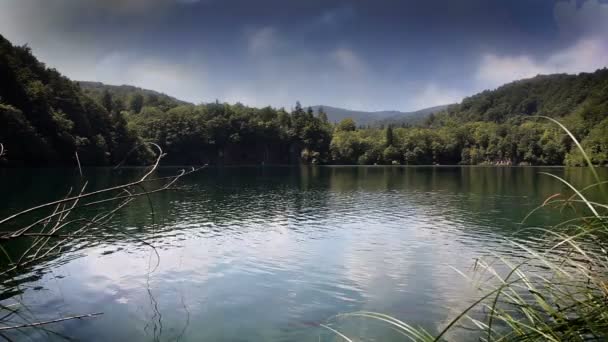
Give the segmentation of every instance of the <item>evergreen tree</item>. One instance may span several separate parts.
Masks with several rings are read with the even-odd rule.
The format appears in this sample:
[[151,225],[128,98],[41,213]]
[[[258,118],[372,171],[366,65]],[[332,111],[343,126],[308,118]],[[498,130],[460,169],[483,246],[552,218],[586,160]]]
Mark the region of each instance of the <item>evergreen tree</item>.
[[142,94],[136,93],[131,97],[129,105],[129,109],[135,113],[139,113],[142,109],[144,104],[144,98]]
[[328,117],[326,112],[324,110],[323,106],[319,106],[317,112],[317,116],[321,121],[321,122],[325,124],[329,123]]
[[385,135],[386,146],[393,146],[394,140],[393,134],[393,130],[391,125],[388,125],[386,129],[386,137]]
[[104,108],[109,112],[112,112],[113,110],[113,99],[111,94],[106,88],[103,93],[101,103]]
[[307,109],[307,113],[308,119],[312,119],[314,117],[314,113],[313,109],[309,106]]

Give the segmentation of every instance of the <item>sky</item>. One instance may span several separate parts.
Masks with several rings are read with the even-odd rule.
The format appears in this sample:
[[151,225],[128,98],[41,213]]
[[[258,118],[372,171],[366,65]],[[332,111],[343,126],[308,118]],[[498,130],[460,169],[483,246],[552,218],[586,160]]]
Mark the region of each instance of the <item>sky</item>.
[[492,89],[511,81],[540,74],[589,72],[608,66],[608,0],[544,0],[400,0],[356,0],[352,1],[320,0],[0,0],[0,33],[15,44],[30,46],[39,59],[72,79],[104,82],[110,84],[129,84],[159,91],[194,103],[218,101],[258,106],[293,107],[297,100],[306,106],[321,104],[357,110],[398,110],[407,111],[456,102],[485,89]]

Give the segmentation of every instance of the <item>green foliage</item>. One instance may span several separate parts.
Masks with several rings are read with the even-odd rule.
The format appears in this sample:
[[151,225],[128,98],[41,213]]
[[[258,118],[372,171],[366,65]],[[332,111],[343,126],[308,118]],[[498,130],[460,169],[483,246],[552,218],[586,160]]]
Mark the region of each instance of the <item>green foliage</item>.
[[[115,129],[116,123],[112,115],[101,105],[85,95],[77,84],[64,77],[55,70],[47,68],[34,57],[28,47],[16,47],[0,35],[0,102],[0,114],[2,118],[2,128],[0,128],[0,140],[6,148],[6,160],[12,164],[40,165],[51,164],[75,164],[74,153],[79,152],[82,164],[103,165],[109,162],[117,163],[127,155],[119,151],[115,142],[118,139],[131,145],[122,150],[130,150],[138,143],[137,139],[123,139]],[[106,97],[103,105],[110,105],[111,101]]]
[[383,152],[383,159],[389,163],[394,164],[400,164],[401,162],[402,157],[402,153],[400,153],[399,149],[391,145],[387,147],[386,147]]
[[[339,164],[371,164],[382,163],[384,146],[382,136],[382,131],[378,130],[353,130],[354,123],[351,119],[347,123],[347,129],[341,129],[337,127],[330,145],[330,151],[333,162]],[[344,119],[343,123],[349,119]]]
[[322,123],[327,124],[329,123],[328,115],[327,114],[322,106],[321,105],[318,109],[317,115],[319,119]]
[[385,138],[387,148],[388,146],[392,146],[394,142],[393,131],[391,125],[387,125],[389,126],[386,129],[386,136]]
[[539,76],[506,84],[493,91],[486,91],[464,99],[460,104],[451,106],[447,110],[447,115],[466,121],[481,121],[504,122],[513,117],[519,115],[527,116],[534,115],[541,115],[553,117],[561,117],[579,111],[588,119],[596,116],[605,117],[608,104],[608,69],[604,68],[592,73],[582,73],[578,75],[570,75],[562,74]]
[[[589,166],[595,182],[589,185],[577,187],[559,176],[543,172],[544,176],[551,177],[564,187],[564,192],[551,195],[538,207],[523,218],[522,225],[537,211],[551,209],[560,218],[566,209],[575,215],[555,225],[544,228],[535,225],[528,227],[524,226],[523,231],[532,231],[540,235],[531,242],[516,236],[504,238],[513,250],[508,253],[497,253],[490,251],[485,256],[476,258],[472,272],[455,271],[470,281],[474,288],[480,291],[478,298],[470,303],[438,327],[436,332],[412,325],[382,313],[362,311],[336,315],[321,325],[346,341],[352,341],[350,337],[354,332],[341,329],[342,321],[357,319],[374,320],[403,335],[405,341],[448,341],[461,339],[491,341],[604,341],[608,336],[608,289],[606,285],[608,273],[605,243],[608,239],[607,220],[608,208],[605,188],[607,181],[602,181],[593,166]],[[589,151],[572,139],[582,159],[601,162],[605,160],[608,119],[604,119],[585,139],[592,141],[589,146],[600,147],[596,153],[598,160],[588,155]],[[488,147],[493,137],[477,131],[479,147],[463,148],[469,158],[479,158],[480,150]],[[552,127],[544,127],[542,140],[552,141],[557,134]],[[557,124],[567,136],[574,136],[560,122],[548,117],[542,117],[553,124]],[[538,123],[526,123],[527,132],[537,129]],[[553,149],[548,142],[541,142],[541,149]]]
[[177,106],[165,111],[158,107],[146,106],[138,113],[129,113],[129,126],[146,140],[158,143],[168,155],[166,161],[172,163],[254,164],[263,163],[327,163],[329,159],[329,146],[331,139],[331,125],[309,111],[304,111],[299,103],[289,115],[282,109],[267,107],[259,109],[245,106],[241,104],[230,105],[217,103],[194,105],[187,104]]
[[356,124],[353,119],[349,118],[348,118],[341,120],[336,127],[336,131],[355,131],[356,129]]
[[[78,81],[80,87],[86,95],[94,99],[110,112],[119,112],[128,109],[135,112],[139,112],[143,107],[148,106],[158,107],[164,111],[168,110],[177,106],[188,104],[187,102],[181,101],[167,95],[153,91],[127,85],[122,85],[118,86],[105,84],[97,82]],[[108,95],[112,98],[110,103]],[[111,104],[111,109],[107,108]]]
[[114,102],[112,96],[108,90],[106,88],[103,92],[102,96],[101,101],[102,106],[109,112],[115,111],[114,110]]
[[135,113],[139,113],[141,111],[144,104],[144,100],[143,95],[137,93],[133,95],[132,95],[129,101],[129,109]]
[[[298,101],[291,112],[269,107],[259,109],[237,104],[214,103],[194,105],[157,92],[130,86],[113,86],[92,82],[73,83],[36,60],[27,47],[13,47],[8,41],[0,39],[0,99],[5,105],[0,108],[0,113],[12,129],[0,129],[0,138],[9,152],[6,159],[30,164],[73,163],[74,153],[78,152],[84,164],[102,165],[119,162],[128,155],[130,163],[140,163],[150,157],[147,148],[137,149],[135,154],[129,153],[144,140],[158,143],[168,155],[164,162],[180,164],[216,163],[221,164],[301,163],[434,165],[438,164],[491,165],[583,165],[583,160],[565,134],[550,123],[531,117],[541,115],[559,118],[587,148],[595,165],[606,165],[606,120],[608,116],[608,69],[602,69],[592,73],[541,76],[508,84],[491,91],[484,91],[429,117],[422,125],[396,127],[390,124],[385,128],[358,128],[353,118],[345,118],[334,126],[329,122],[323,106],[318,108],[316,115],[311,108],[304,109]],[[20,135],[30,140],[36,151],[25,147]]]
[[41,136],[37,132],[20,110],[8,105],[0,104],[0,121],[3,125],[0,125],[0,139],[3,143],[5,149],[4,154],[6,159],[10,159],[14,156],[29,156],[34,160],[40,160],[46,157],[53,157],[54,151],[50,149],[48,142]]
[[53,110],[51,111],[52,119],[55,122],[56,126],[60,132],[71,132],[74,127],[74,122],[71,121],[67,116],[67,115],[60,110],[56,111]]
[[[585,138],[581,142],[582,146],[587,153],[593,164],[603,166],[608,164],[608,118],[606,118],[593,128]],[[567,165],[576,166],[585,166],[585,162],[582,154],[579,149],[575,149],[566,156],[566,161]]]
[[[389,125],[385,130],[374,128],[358,129],[353,119],[344,119],[333,127],[327,121],[321,107],[315,117],[311,109],[305,110],[299,102],[291,113],[269,107],[259,109],[247,107],[240,104],[233,105],[214,103],[200,106],[187,105],[164,111],[158,107],[145,106],[139,114],[131,113],[130,118],[131,125],[147,140],[160,142],[164,148],[186,157],[175,162],[186,162],[202,161],[214,163],[272,162],[287,163],[297,162],[347,164],[397,164],[420,165],[453,164],[478,165],[561,165],[572,145],[564,132],[558,130],[550,123],[508,111],[497,121],[483,121],[486,114],[478,116],[461,113],[462,119],[449,111],[432,116],[423,127],[395,127]],[[585,137],[592,129],[588,122],[589,113],[597,113],[597,106],[592,104],[602,103],[601,96],[592,94],[585,100],[579,100],[580,106],[563,119],[567,124],[572,126],[579,137]],[[465,101],[465,108],[480,108],[491,112],[505,104],[490,102],[482,106],[483,99],[498,97],[497,93],[506,93],[502,88],[494,92],[485,92],[481,97]],[[187,127],[181,127],[170,114],[174,110],[182,111],[180,122],[189,122]],[[527,82],[504,86],[519,95]],[[600,74],[603,78],[608,75],[601,70],[592,75]],[[542,78],[544,84],[553,78]],[[560,83],[562,74],[554,78]],[[165,142],[165,137],[170,137],[172,142]],[[178,139],[181,135],[188,135],[182,140]],[[594,133],[600,138],[603,133]]]

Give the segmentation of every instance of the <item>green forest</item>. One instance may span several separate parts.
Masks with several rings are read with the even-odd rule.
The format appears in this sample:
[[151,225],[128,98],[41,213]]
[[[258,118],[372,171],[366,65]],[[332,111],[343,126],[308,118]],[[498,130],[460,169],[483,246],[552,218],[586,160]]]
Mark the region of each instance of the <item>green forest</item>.
[[139,165],[149,162],[153,154],[145,142],[157,142],[167,155],[163,164],[342,164],[467,165],[583,165],[583,159],[564,132],[556,124],[538,116],[555,117],[575,134],[596,165],[608,165],[608,68],[577,75],[556,74],[517,81],[464,99],[461,103],[429,116],[418,125],[360,126],[351,118],[331,123],[322,107],[314,111],[297,103],[292,110],[271,107],[254,108],[241,104],[214,103],[191,104],[160,93],[130,86],[107,86],[100,83],[72,81],[37,60],[27,46],[14,46],[0,35],[0,141],[5,149],[0,163],[11,166],[76,165],[76,154],[83,165],[110,165],[122,162]]

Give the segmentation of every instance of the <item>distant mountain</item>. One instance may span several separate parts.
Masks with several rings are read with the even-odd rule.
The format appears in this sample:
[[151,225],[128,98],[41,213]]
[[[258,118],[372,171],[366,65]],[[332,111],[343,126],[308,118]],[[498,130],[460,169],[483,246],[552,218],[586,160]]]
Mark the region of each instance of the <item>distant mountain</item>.
[[376,126],[390,124],[417,123],[423,120],[431,114],[445,110],[449,105],[444,105],[432,107],[410,112],[404,112],[391,110],[381,111],[359,111],[329,106],[323,106],[317,105],[312,107],[316,112],[321,106],[327,114],[330,122],[338,122],[344,119],[349,118],[353,119],[357,125],[367,125]]
[[[329,106],[322,106],[318,105],[310,107],[316,112],[319,107],[323,107],[328,116],[329,122],[338,122],[346,118],[352,118],[359,125],[365,126],[369,125],[373,126],[377,126],[389,124],[400,125],[404,123],[412,124],[419,123],[431,114],[445,110],[448,105],[444,105],[432,107],[410,112],[404,112],[392,110],[380,111],[359,111]],[[101,102],[103,94],[106,90],[111,94],[113,99],[120,102],[126,107],[133,97],[138,94],[143,96],[143,106],[159,106],[166,110],[181,105],[187,105],[191,104],[160,92],[128,85],[110,85],[99,82],[77,81],[84,93]]]
[[385,119],[379,120],[371,124],[374,125],[386,125],[417,124],[421,123],[432,114],[444,111],[449,105],[440,105],[437,106],[426,108],[411,112],[396,112],[400,113],[389,117]]
[[542,75],[514,82],[467,97],[459,104],[433,107],[411,112],[389,111],[366,112],[323,106],[330,122],[337,122],[350,117],[360,126],[376,127],[388,124],[421,123],[416,129],[396,128],[392,143],[387,143],[388,130],[377,129],[363,130],[331,126],[321,118],[304,114],[300,109],[288,114],[281,109],[248,107],[241,104],[214,103],[194,105],[159,92],[127,85],[114,86],[96,82],[74,82],[38,61],[27,46],[14,46],[0,35],[0,139],[4,153],[0,158],[0,165],[75,165],[78,159],[83,165],[104,165],[121,163],[126,157],[129,163],[140,164],[150,160],[153,152],[141,146],[143,141],[155,141],[171,156],[174,163],[296,163],[300,162],[346,164],[365,164],[402,162],[410,164],[460,164],[503,163],[538,165],[585,165],[582,156],[575,153],[567,136],[552,123],[539,120],[527,120],[529,116],[549,116],[557,118],[569,128],[589,153],[593,164],[608,166],[608,68],[590,73]]
[[126,106],[135,95],[141,95],[143,99],[143,106],[159,106],[167,109],[181,105],[186,105],[191,103],[183,101],[163,93],[148,89],[141,88],[129,85],[110,85],[99,82],[81,81],[77,81],[84,93],[93,98],[101,101],[104,91],[108,91],[115,101],[119,101]]

